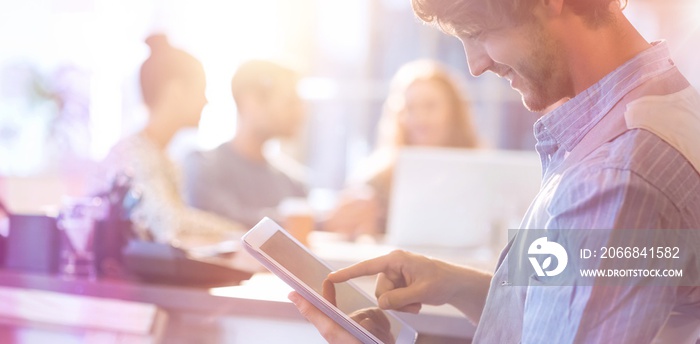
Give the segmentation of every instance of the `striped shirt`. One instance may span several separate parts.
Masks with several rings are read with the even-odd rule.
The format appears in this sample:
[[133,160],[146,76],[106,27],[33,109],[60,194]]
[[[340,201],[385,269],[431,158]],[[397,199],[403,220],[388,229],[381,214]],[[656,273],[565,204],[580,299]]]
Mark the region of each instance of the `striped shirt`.
[[[519,235],[531,228],[552,230],[567,229],[700,229],[700,175],[682,153],[648,130],[634,129],[626,130],[613,140],[597,147],[587,147],[592,151],[580,160],[565,161],[575,147],[586,144],[584,137],[607,116],[612,116],[611,109],[626,95],[643,83],[657,83],[663,73],[675,73],[681,78],[671,59],[665,42],[656,44],[621,66],[588,89],[541,118],[535,124],[536,148],[542,160],[543,178],[541,190],[523,221]],[[502,263],[512,257],[524,256],[523,249],[509,246],[502,253],[474,339],[476,343],[651,343],[673,313],[700,320],[700,287],[576,286],[538,287],[536,278],[527,286],[515,286],[508,282],[508,264]]]

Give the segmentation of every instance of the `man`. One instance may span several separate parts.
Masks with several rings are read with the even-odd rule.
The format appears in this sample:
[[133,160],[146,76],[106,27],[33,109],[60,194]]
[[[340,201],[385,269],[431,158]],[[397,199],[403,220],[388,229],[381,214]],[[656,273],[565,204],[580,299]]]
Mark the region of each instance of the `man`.
[[[610,236],[619,229],[690,229],[691,247],[698,247],[696,232],[700,227],[700,162],[698,133],[700,129],[700,97],[674,66],[665,43],[647,43],[625,17],[619,0],[413,0],[413,9],[422,20],[438,24],[441,29],[459,38],[464,45],[471,73],[477,76],[489,70],[507,79],[521,95],[526,108],[536,112],[547,112],[535,123],[536,148],[541,157],[544,172],[542,189],[522,222],[518,238],[535,229],[557,230],[590,229],[582,235],[589,235],[593,229],[602,229]],[[508,259],[519,259],[527,248],[511,244],[504,250],[494,275],[403,252],[395,252],[330,274],[328,280],[337,283],[359,276],[379,274],[376,293],[380,308],[417,312],[423,304],[453,304],[477,325],[474,343],[632,343],[669,342],[670,325],[685,324],[685,340],[694,343],[700,328],[700,290],[697,286],[577,285],[541,287],[536,275],[528,285],[518,286],[509,281]],[[351,342],[355,340],[295,292],[289,297],[329,342]],[[689,260],[697,263],[697,252],[688,252]],[[696,267],[685,272],[698,275]]]
[[239,222],[250,228],[265,216],[282,221],[276,207],[287,197],[305,197],[306,191],[298,176],[289,170],[284,170],[280,164],[274,165],[268,162],[263,153],[265,143],[274,138],[288,138],[295,134],[304,118],[303,106],[296,89],[298,77],[294,71],[275,63],[261,60],[252,60],[244,63],[239,67],[232,79],[231,88],[238,115],[236,134],[234,138],[213,150],[205,152],[196,152],[188,156],[183,164],[185,175],[185,192],[188,203],[198,208],[214,212]]

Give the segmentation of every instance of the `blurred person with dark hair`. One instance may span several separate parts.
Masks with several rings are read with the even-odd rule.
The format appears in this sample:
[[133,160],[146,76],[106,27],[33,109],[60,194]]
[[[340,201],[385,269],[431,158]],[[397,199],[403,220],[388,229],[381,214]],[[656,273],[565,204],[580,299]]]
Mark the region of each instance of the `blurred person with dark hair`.
[[395,165],[398,154],[402,148],[419,146],[432,147],[477,148],[479,143],[470,106],[464,92],[447,67],[437,61],[424,59],[403,64],[391,80],[389,93],[384,104],[383,113],[380,119],[377,148],[359,169],[358,175],[351,178],[348,188],[342,192],[338,207],[332,211],[329,217],[324,223],[324,229],[354,235],[379,233],[385,231]]
[[134,211],[132,220],[139,226],[148,230],[147,235],[160,242],[166,242],[200,236],[208,236],[213,241],[239,237],[243,232],[242,227],[237,223],[207,212],[192,208],[186,205],[181,194],[181,181],[180,172],[175,164],[169,159],[166,150],[171,140],[180,129],[198,126],[201,112],[207,101],[205,94],[206,83],[203,65],[189,53],[171,46],[165,35],[154,35],[147,38],[146,42],[151,50],[150,56],[143,63],[140,70],[140,82],[144,102],[150,113],[145,127],[137,133],[123,139],[114,146],[103,163],[109,177],[124,172],[133,177],[133,183],[142,193],[142,200]]
[[[542,187],[524,218],[516,236],[503,251],[494,274],[400,251],[330,273],[329,282],[338,283],[360,276],[378,274],[376,292],[379,308],[417,313],[423,304],[452,304],[477,326],[474,343],[695,343],[700,335],[700,286],[697,282],[700,217],[700,96],[674,65],[666,42],[647,42],[623,14],[624,0],[413,0],[413,9],[419,18],[462,40],[472,75],[478,76],[490,70],[509,81],[529,110],[543,114],[533,127],[543,167]],[[643,257],[640,264],[674,264],[692,284],[667,279],[650,286],[648,277],[606,284],[602,276],[591,281],[571,271],[572,281],[564,285],[531,270],[527,238],[545,230],[566,245],[592,243],[604,245],[623,235],[625,239],[648,238],[646,230],[654,230],[655,240],[682,240],[673,243],[684,246],[684,254],[673,262]],[[329,342],[352,343],[358,340],[294,291],[288,296]],[[590,262],[596,267],[625,267],[633,260],[618,261],[598,259]],[[514,285],[512,277],[521,273],[529,282]],[[656,244],[641,240],[635,246]],[[578,255],[570,251],[571,261]]]
[[304,198],[306,194],[303,178],[287,165],[268,161],[264,153],[265,144],[274,139],[285,139],[293,137],[298,131],[305,117],[303,105],[296,89],[299,77],[295,71],[276,63],[262,60],[250,60],[240,65],[231,81],[231,89],[237,110],[237,122],[236,133],[233,139],[210,151],[194,152],[186,157],[184,164],[186,198],[190,205],[213,212],[251,227],[266,216],[284,223],[283,216],[277,207],[287,198]]

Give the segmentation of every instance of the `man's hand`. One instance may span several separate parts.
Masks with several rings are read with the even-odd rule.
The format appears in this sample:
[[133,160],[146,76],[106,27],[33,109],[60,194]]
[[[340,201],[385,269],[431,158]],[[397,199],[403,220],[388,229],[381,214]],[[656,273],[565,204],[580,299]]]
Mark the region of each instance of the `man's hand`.
[[[322,336],[330,343],[360,343],[356,338],[333,320],[293,290],[288,297],[295,305],[303,316],[315,326]],[[395,343],[395,339],[391,332],[391,324],[383,311],[374,307],[357,310],[349,315],[351,318],[384,343]],[[324,294],[327,289],[324,288]]]
[[381,310],[375,307],[370,307],[353,312],[350,316],[352,319],[385,344],[391,344],[396,342],[396,340],[391,332],[391,324],[385,313]]
[[362,343],[341,326],[309,302],[296,292],[293,291],[287,296],[294,304],[305,318],[314,325],[321,335],[331,344],[351,344]]
[[458,266],[434,259],[402,251],[395,251],[387,255],[359,263],[332,273],[328,277],[328,282],[339,283],[358,277],[378,274],[377,283],[375,294],[378,300],[378,304],[381,309],[418,313],[423,304],[435,305],[450,304],[458,308],[474,323],[478,322],[484,305],[491,278],[490,274],[469,268]]
[[[438,305],[449,303],[462,311],[472,322],[477,323],[482,313],[492,275],[473,269],[454,265],[441,261],[402,251],[395,251],[390,254],[353,265],[330,274],[323,285],[323,297],[332,302],[336,301],[334,283],[341,283],[356,277],[378,275],[376,292],[379,308],[418,313],[423,304]],[[288,295],[304,317],[312,323],[329,343],[360,343],[354,337],[338,324],[294,291]]]

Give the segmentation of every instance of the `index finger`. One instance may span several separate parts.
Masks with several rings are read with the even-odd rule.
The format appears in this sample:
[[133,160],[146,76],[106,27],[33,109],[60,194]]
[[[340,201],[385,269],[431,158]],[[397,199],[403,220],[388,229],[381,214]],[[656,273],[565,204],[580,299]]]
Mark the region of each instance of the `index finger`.
[[357,277],[377,275],[376,274],[388,270],[392,262],[392,255],[385,255],[358,263],[336,271],[329,274],[327,280],[334,283],[341,283]]

